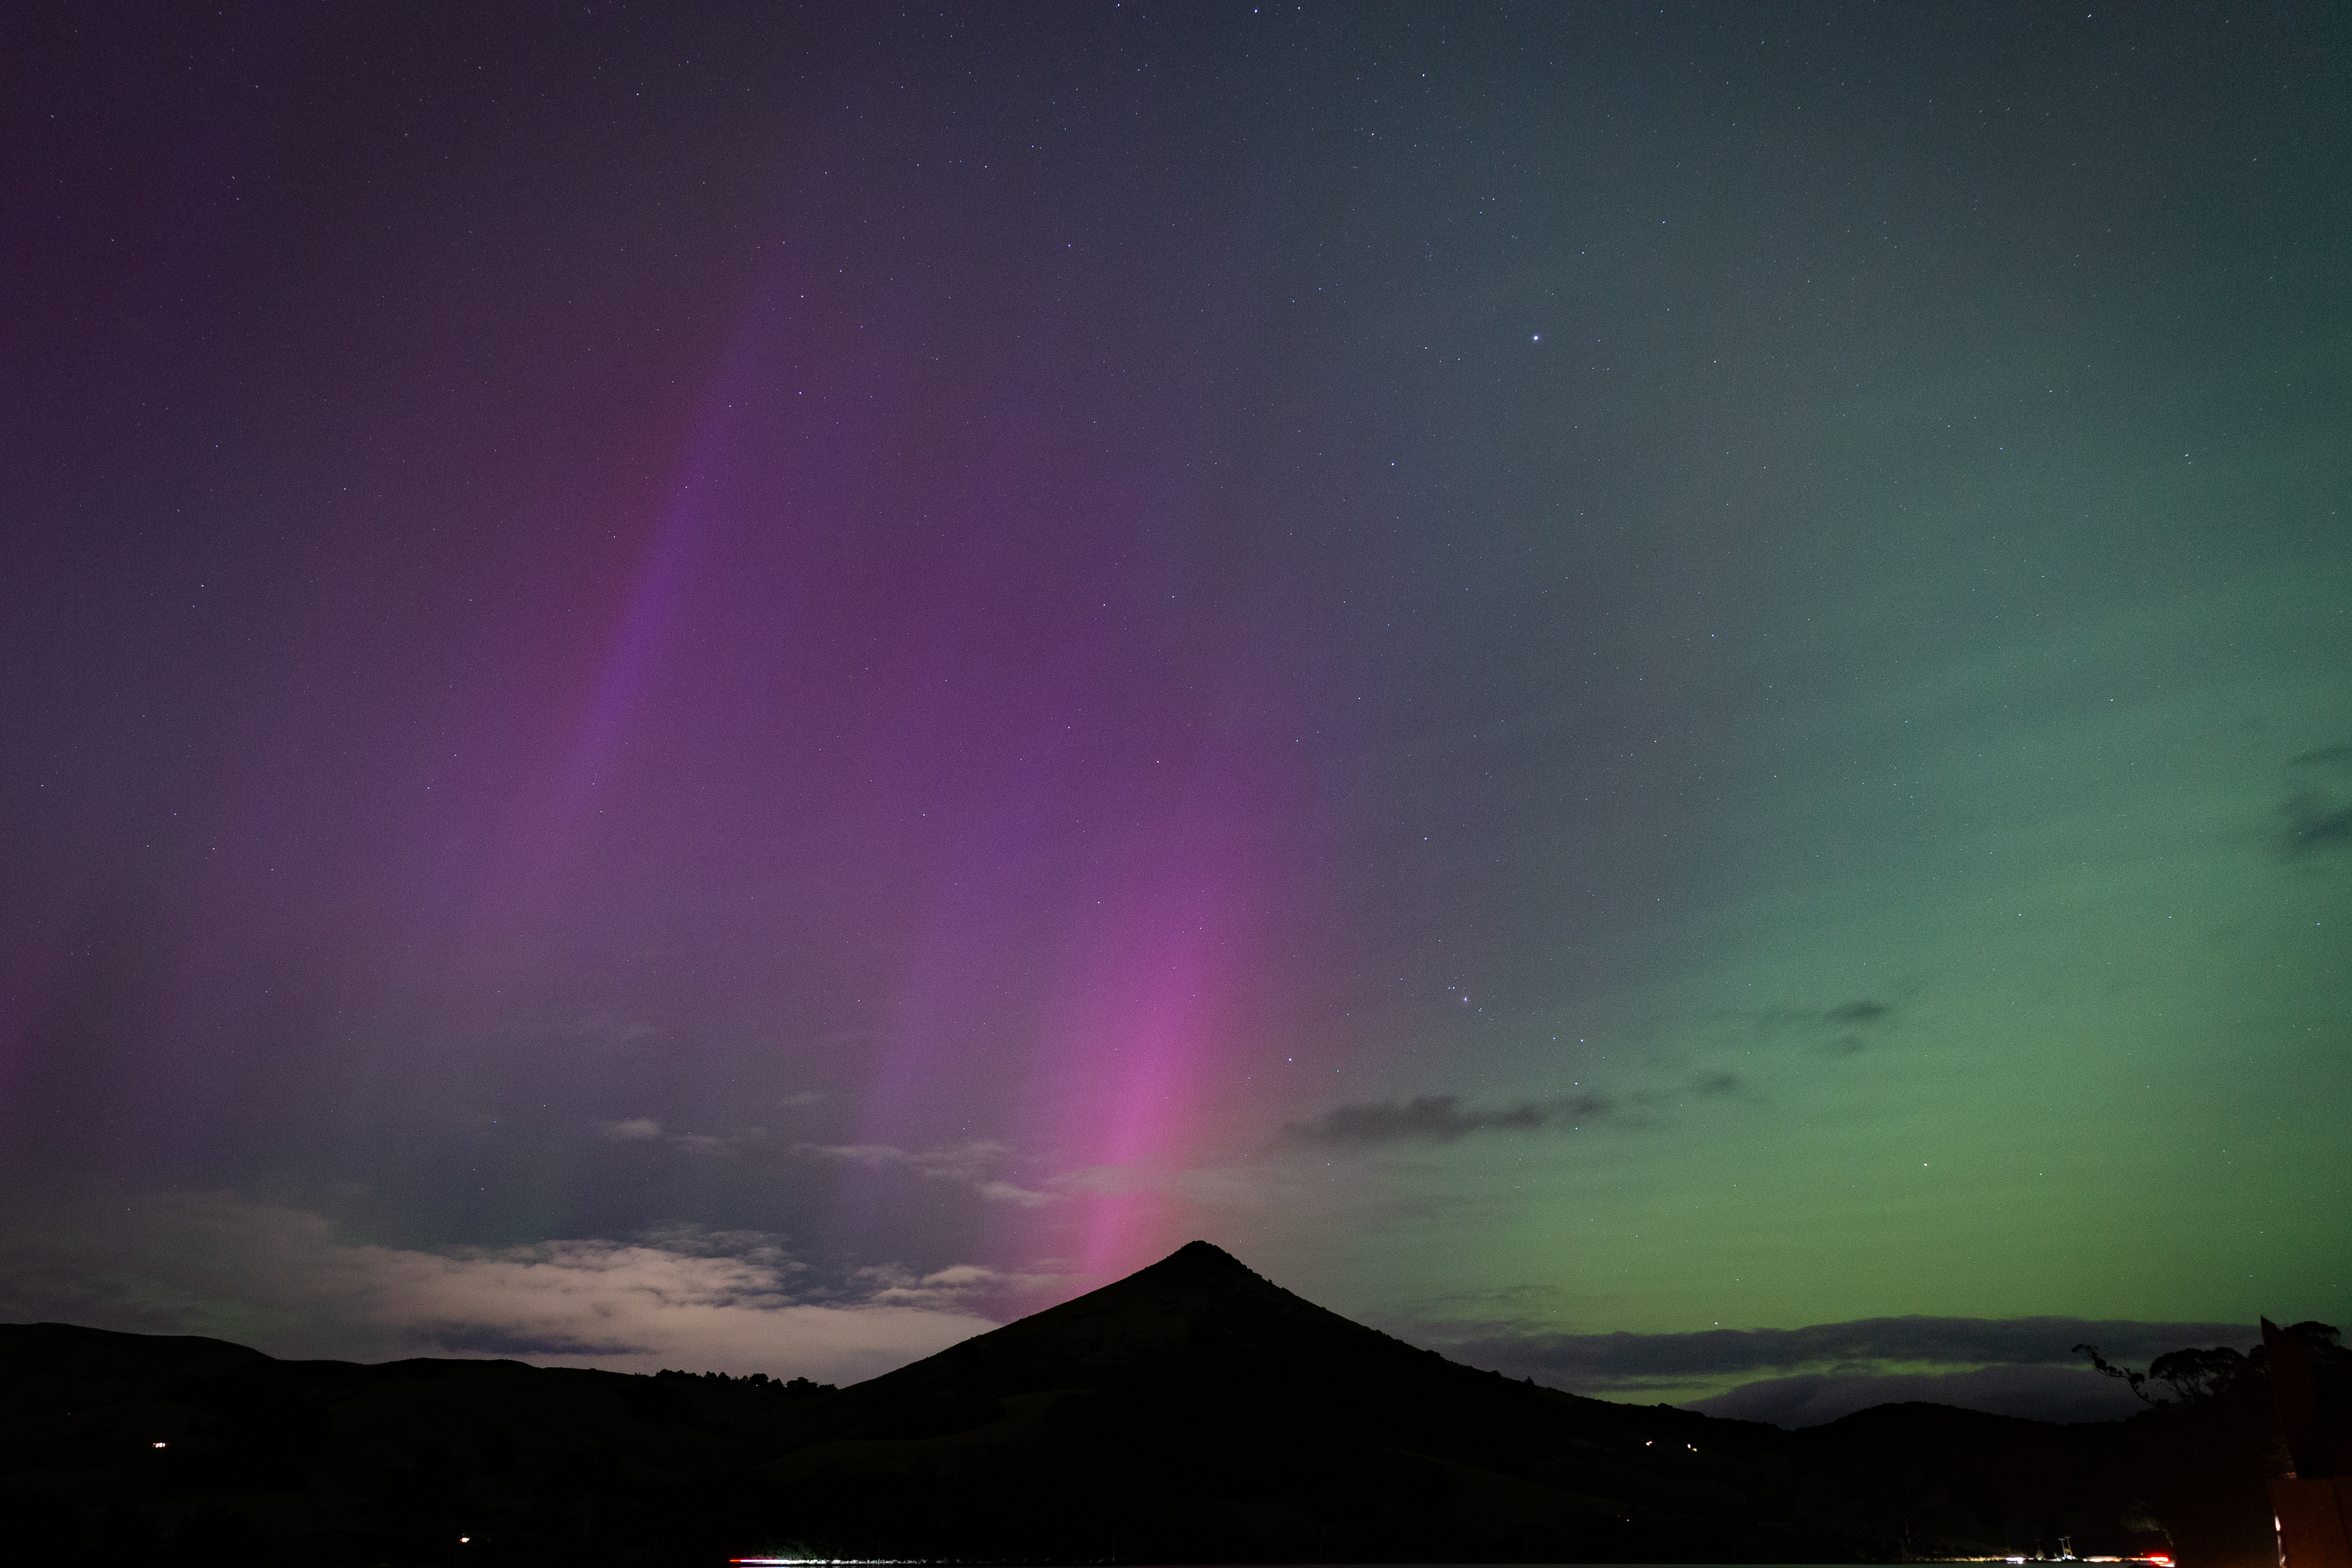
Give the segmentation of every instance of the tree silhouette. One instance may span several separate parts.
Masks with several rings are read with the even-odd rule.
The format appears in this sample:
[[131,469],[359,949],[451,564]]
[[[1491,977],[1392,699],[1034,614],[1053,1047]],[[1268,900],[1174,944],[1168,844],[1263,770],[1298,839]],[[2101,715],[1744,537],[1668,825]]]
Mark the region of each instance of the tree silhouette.
[[[2226,1346],[2184,1348],[2157,1356],[2144,1373],[2108,1362],[2094,1344],[2074,1346],[2100,1373],[2121,1380],[2151,1408],[2129,1422],[2127,1445],[2155,1511],[2173,1539],[2181,1568],[2214,1563],[2271,1561],[2277,1550],[2269,1490],[2271,1479],[2298,1466],[2282,1432],[2268,1346],[2243,1352]],[[2307,1320],[2274,1332],[2287,1343],[2322,1393],[2314,1403],[2332,1411],[2340,1408],[2341,1390],[2352,1388],[2352,1352],[2343,1348],[2336,1327]],[[2323,1449],[2339,1427],[2315,1421],[2306,1446]]]
[[[2258,1345],[2249,1354],[2227,1346],[2179,1349],[2155,1357],[2144,1373],[2107,1361],[2094,1343],[2077,1343],[2073,1352],[2087,1355],[2096,1372],[2126,1383],[2136,1395],[2153,1406],[2169,1403],[2196,1404],[2215,1399],[2267,1378],[2270,1355],[2267,1346]],[[2352,1368],[2352,1352],[2342,1348],[2340,1330],[2312,1319],[2278,1331],[2294,1342],[2315,1370]],[[2147,1390],[2150,1384],[2165,1384],[2172,1389],[2172,1400],[2158,1399]]]

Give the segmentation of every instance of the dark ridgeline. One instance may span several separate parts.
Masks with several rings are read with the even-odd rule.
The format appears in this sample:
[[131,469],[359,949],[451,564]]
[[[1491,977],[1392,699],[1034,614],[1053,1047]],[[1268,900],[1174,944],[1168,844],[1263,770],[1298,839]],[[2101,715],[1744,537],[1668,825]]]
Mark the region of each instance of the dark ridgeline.
[[[2064,1534],[2080,1552],[2163,1545],[2132,1525],[2151,1502],[2135,1489],[2126,1423],[2060,1426],[1925,1405],[1885,1406],[1805,1432],[1580,1398],[1465,1367],[1314,1307],[1200,1241],[1128,1279],[845,1391],[779,1382],[531,1368],[512,1362],[286,1363],[220,1342],[115,1334],[50,1324],[0,1327],[0,1491],[19,1546],[196,1562],[370,1563],[592,1562],[702,1564],[761,1552],[1129,1562],[1842,1562],[2053,1549]],[[2242,1568],[2219,1554],[2182,1568]]]

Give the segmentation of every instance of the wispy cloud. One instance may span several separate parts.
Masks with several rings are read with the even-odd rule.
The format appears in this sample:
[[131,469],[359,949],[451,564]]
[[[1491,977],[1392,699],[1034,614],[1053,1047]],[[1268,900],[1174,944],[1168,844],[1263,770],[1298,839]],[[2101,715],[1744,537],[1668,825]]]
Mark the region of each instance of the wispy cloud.
[[662,1125],[658,1121],[648,1118],[634,1118],[625,1120],[599,1121],[593,1124],[600,1136],[611,1142],[647,1142],[658,1140],[662,1133]]
[[1057,1194],[1048,1192],[1023,1188],[1014,1184],[1000,1180],[992,1180],[979,1184],[974,1190],[984,1199],[992,1202],[1009,1203],[1020,1207],[1037,1207],[1058,1200]]
[[992,1141],[974,1141],[916,1151],[886,1144],[794,1144],[792,1151],[794,1154],[873,1169],[895,1167],[907,1169],[926,1177],[971,1188],[985,1200],[1034,1207],[1058,1200],[1055,1193],[1024,1188],[996,1173],[1012,1153],[1010,1146]]
[[[1291,1145],[1358,1151],[1412,1144],[1451,1144],[1476,1135],[1580,1131],[1601,1124],[1625,1130],[1668,1126],[1674,1111],[1696,1100],[1735,1098],[1759,1102],[1764,1098],[1745,1074],[1717,1069],[1696,1071],[1666,1084],[1604,1091],[1579,1085],[1559,1095],[1481,1107],[1456,1094],[1443,1094],[1339,1105],[1313,1118],[1286,1123],[1279,1141]],[[1885,1037],[1896,1022],[1896,1005],[1873,997],[1857,997],[1829,1005],[1773,1007],[1718,1015],[1717,1021],[1742,1034],[1758,1031],[1773,1042],[1833,1056],[1853,1056]]]
[[1523,1100],[1498,1107],[1477,1107],[1454,1095],[1424,1096],[1409,1100],[1349,1103],[1334,1108],[1317,1118],[1285,1124],[1280,1141],[1290,1145],[1360,1152],[1408,1144],[1450,1144],[1475,1135],[1577,1131],[1605,1125],[1627,1130],[1663,1126],[1673,1112],[1693,1101],[1747,1094],[1747,1081],[1736,1073],[1715,1071],[1696,1074],[1675,1085],[1617,1096],[1582,1089],[1540,1100]]
[[1287,1137],[1309,1142],[1369,1145],[1408,1142],[1453,1142],[1475,1132],[1533,1130],[1544,1126],[1549,1118],[1546,1110],[1529,1102],[1490,1110],[1467,1107],[1458,1095],[1419,1097],[1407,1101],[1387,1101],[1340,1105],[1310,1122],[1292,1122],[1284,1129]]
[[1759,1031],[1769,1037],[1798,1045],[1832,1056],[1849,1056],[1860,1053],[1877,1042],[1895,1021],[1895,1005],[1874,998],[1864,997],[1824,1007],[1773,1007],[1737,1016],[1748,1018]]
[[2287,819],[2286,846],[2291,853],[2307,853],[2336,845],[2352,843],[2352,803],[2345,803],[2307,791],[2290,799],[2282,808]]
[[663,1122],[652,1118],[635,1118],[614,1121],[598,1121],[590,1124],[596,1135],[604,1141],[619,1143],[658,1143],[668,1148],[708,1157],[729,1157],[766,1136],[763,1129],[752,1126],[724,1134],[698,1132],[666,1132]]
[[1033,1296],[1065,1283],[1064,1275],[1010,1273],[968,1263],[920,1275],[899,1265],[887,1265],[860,1269],[853,1278],[864,1300],[877,1305],[911,1308],[932,1311],[966,1310],[977,1302]]
[[565,1040],[625,1047],[637,1045],[660,1037],[666,1032],[662,1026],[645,1019],[622,1017],[607,1013],[592,1013],[562,1019],[549,1020],[538,1025],[536,1032],[545,1037]]
[[2291,757],[2286,765],[2291,769],[2318,768],[2352,773],[2352,743],[2336,743],[2310,750]]
[[2290,857],[2305,856],[2352,843],[2352,742],[2315,748],[2290,758],[2285,767],[2294,791],[2280,805],[2285,821],[2281,846]]
[[715,1157],[725,1157],[735,1153],[745,1135],[730,1137],[699,1133],[678,1134],[671,1140],[672,1146],[692,1152]]

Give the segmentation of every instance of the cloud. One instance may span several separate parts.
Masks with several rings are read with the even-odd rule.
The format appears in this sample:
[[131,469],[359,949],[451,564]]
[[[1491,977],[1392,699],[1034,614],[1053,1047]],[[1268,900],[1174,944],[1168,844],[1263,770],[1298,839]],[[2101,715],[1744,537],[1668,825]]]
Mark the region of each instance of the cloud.
[[613,1142],[636,1142],[657,1140],[662,1134],[662,1123],[647,1117],[617,1121],[600,1121],[593,1124],[601,1136]]
[[1874,1033],[1887,1026],[1896,1009],[1891,1005],[1873,998],[1857,998],[1826,1008],[1772,1007],[1745,1015],[1766,1035],[1796,1039],[1820,1053],[1834,1056],[1852,1056],[1868,1048]]
[[1293,1122],[1284,1129],[1288,1137],[1312,1142],[1371,1145],[1412,1141],[1452,1142],[1475,1132],[1531,1130],[1546,1125],[1547,1111],[1529,1102],[1494,1111],[1465,1110],[1460,1096],[1444,1095],[1417,1098],[1411,1100],[1341,1105],[1312,1122]]
[[668,1366],[854,1382],[880,1373],[996,1325],[967,1306],[1000,1276],[968,1266],[916,1276],[885,1268],[824,1286],[772,1236],[690,1231],[625,1239],[567,1238],[513,1247],[430,1250],[341,1243],[319,1214],[219,1194],[159,1194],[124,1204],[89,1205],[62,1226],[39,1215],[15,1215],[0,1235],[0,1318],[48,1318],[133,1331],[205,1333],[252,1344],[277,1355],[370,1360],[422,1354],[518,1356],[539,1363],[643,1372]]
[[858,1270],[855,1278],[866,1300],[876,1305],[913,1308],[927,1310],[963,1310],[976,1301],[1034,1295],[1065,1283],[1064,1275],[1011,1273],[967,1263],[919,1276],[898,1265],[886,1265]]
[[793,1146],[795,1154],[874,1169],[896,1167],[908,1169],[926,1177],[969,1187],[986,1201],[1009,1203],[1031,1208],[1059,1200],[1056,1194],[1026,1189],[995,1175],[994,1171],[1013,1152],[1008,1145],[992,1141],[977,1141],[916,1151],[883,1144],[826,1145],[803,1142]]
[[625,1018],[605,1013],[593,1013],[562,1020],[550,1020],[538,1026],[537,1032],[544,1037],[566,1040],[629,1047],[664,1035],[663,1026],[646,1020]]
[[709,1157],[730,1157],[765,1136],[765,1129],[751,1126],[728,1134],[685,1132],[665,1134],[663,1122],[651,1117],[613,1121],[600,1121],[590,1123],[599,1137],[610,1142],[660,1142],[672,1149]]
[[2160,1322],[2050,1317],[2000,1320],[1916,1316],[1864,1320],[1788,1330],[1718,1330],[1671,1334],[1566,1334],[1520,1331],[1498,1325],[1429,1323],[1396,1326],[1394,1332],[1473,1364],[1597,1397],[1683,1404],[1712,1413],[1793,1426],[1829,1420],[1874,1404],[1916,1398],[2044,1419],[2096,1419],[2139,1408],[2121,1386],[2090,1373],[2073,1345],[2095,1342],[2111,1360],[2143,1362],[2186,1344],[2249,1344],[2258,1337],[2251,1325],[2201,1321]]
[[2073,1344],[2095,1342],[2111,1359],[2140,1360],[2189,1343],[2250,1343],[2259,1337],[2249,1325],[2210,1322],[2155,1322],[2055,1317],[1994,1319],[1909,1316],[1862,1320],[1795,1329],[1713,1330],[1685,1333],[1585,1335],[1503,1332],[1454,1340],[1464,1352],[1509,1353],[1516,1363],[1583,1383],[1834,1366],[1858,1367],[1890,1362],[1954,1364],[2081,1364]]
[[1630,1129],[1661,1126],[1664,1113],[1692,1097],[1712,1099],[1745,1093],[1747,1082],[1736,1073],[1712,1072],[1696,1075],[1677,1089],[1643,1090],[1626,1098],[1583,1090],[1538,1101],[1524,1101],[1494,1110],[1469,1106],[1457,1095],[1422,1096],[1411,1100],[1352,1103],[1336,1107],[1313,1120],[1285,1124],[1281,1140],[1291,1144],[1358,1151],[1410,1143],[1453,1143],[1475,1134],[1529,1132],[1546,1129],[1571,1131],[1602,1124]]
[[986,1201],[1010,1203],[1022,1207],[1035,1207],[1057,1201],[1056,1194],[1021,1188],[1013,1184],[998,1179],[981,1183],[975,1190]]
[[[1692,1099],[1759,1098],[1742,1075],[1716,1069],[1696,1073],[1673,1087],[1644,1089],[1619,1095],[1583,1089],[1546,1100],[1482,1109],[1451,1094],[1339,1105],[1316,1118],[1285,1123],[1280,1141],[1290,1144],[1357,1151],[1411,1143],[1450,1144],[1476,1134],[1537,1131],[1545,1129],[1580,1131],[1598,1123],[1635,1130],[1667,1125],[1667,1113]],[[1851,1055],[1867,1048],[1868,1037],[1887,1027],[1896,1010],[1888,1003],[1864,996],[1826,1007],[1777,1008],[1719,1015],[1720,1019],[1743,1020],[1769,1034],[1791,1037],[1830,1055]]]
[[1768,1423],[1790,1428],[1822,1425],[1879,1405],[1921,1402],[2044,1421],[2074,1422],[2123,1419],[2147,1408],[2120,1383],[2081,1369],[2035,1365],[1988,1367],[1956,1373],[1869,1375],[1810,1374],[1750,1382],[1722,1394],[1691,1402],[1689,1407],[1711,1415]]
[[2286,820],[2280,847],[2292,858],[2352,843],[2352,795],[2346,791],[2352,783],[2352,743],[2319,747],[2291,758],[2285,766],[2300,785],[2280,808]]
[[909,1157],[906,1151],[893,1146],[875,1144],[825,1145],[801,1143],[793,1146],[793,1152],[832,1161],[873,1168],[907,1163]]
[[725,1157],[734,1153],[740,1140],[708,1134],[688,1133],[677,1135],[670,1140],[672,1146],[698,1153],[717,1157]]
[[2313,794],[2302,794],[2289,800],[2283,808],[2287,817],[2287,847],[2291,853],[2309,852],[2331,845],[2352,843],[2352,805],[2340,805]]

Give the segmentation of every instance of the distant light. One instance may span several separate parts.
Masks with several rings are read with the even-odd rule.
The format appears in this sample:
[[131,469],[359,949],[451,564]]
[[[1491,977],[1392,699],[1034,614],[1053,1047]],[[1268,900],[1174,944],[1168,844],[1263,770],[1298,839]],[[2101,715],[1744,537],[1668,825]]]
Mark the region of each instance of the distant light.
[[165,1442],[160,1441],[152,1443],[152,1447],[156,1449],[162,1449],[167,1447]]
[[1531,334],[1531,342],[1540,342],[1540,333]]

